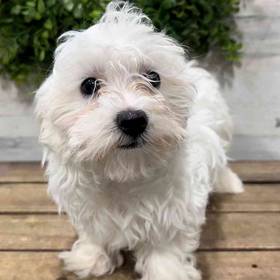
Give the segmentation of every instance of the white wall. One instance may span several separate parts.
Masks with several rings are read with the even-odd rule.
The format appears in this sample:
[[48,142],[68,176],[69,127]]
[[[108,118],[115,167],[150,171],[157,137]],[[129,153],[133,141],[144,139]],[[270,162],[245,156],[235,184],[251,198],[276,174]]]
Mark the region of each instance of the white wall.
[[235,67],[233,75],[232,84],[224,87],[225,97],[230,105],[231,110],[233,114],[236,126],[236,142],[234,143],[232,155],[237,158],[276,159],[280,159],[280,51],[280,0],[243,0],[241,3],[241,11],[238,17],[238,27],[242,31],[244,48],[242,62],[240,67]]
[[41,152],[39,146],[37,143],[38,128],[33,116],[32,103],[32,97],[25,94],[19,93],[18,89],[14,85],[14,84],[5,80],[0,80],[0,161],[25,160],[39,160]]
[[[241,11],[237,18],[238,25],[243,37],[243,58],[240,66],[235,66],[233,70],[226,64],[212,60],[211,69],[219,76],[223,89],[224,95],[228,102],[232,112],[236,126],[234,141],[230,154],[233,159],[280,159],[280,58],[280,0],[241,0]],[[32,109],[29,100],[22,100],[22,94],[17,94],[16,88],[5,81],[0,81],[0,160],[35,160],[40,158],[40,151],[36,139],[38,129],[32,115]]]

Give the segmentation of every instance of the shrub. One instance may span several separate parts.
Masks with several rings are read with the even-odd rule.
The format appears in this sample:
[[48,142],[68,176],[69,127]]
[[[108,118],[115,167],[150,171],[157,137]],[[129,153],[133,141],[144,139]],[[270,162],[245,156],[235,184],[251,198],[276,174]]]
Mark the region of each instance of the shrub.
[[[82,29],[87,27],[98,20],[103,12],[109,0],[29,0],[25,1],[19,0],[0,1],[0,72],[8,74],[12,78],[18,81],[24,81],[30,76],[40,79],[41,75],[45,75],[52,60],[52,54],[56,44],[57,37],[64,32],[71,29]],[[239,0],[134,0],[135,4],[142,8],[153,21],[157,29],[165,29],[167,33],[174,37],[187,46],[191,46],[193,54],[198,55],[206,54],[212,48],[219,49],[226,59],[230,61],[238,60],[241,45],[233,38],[236,33],[233,16],[238,10]]]

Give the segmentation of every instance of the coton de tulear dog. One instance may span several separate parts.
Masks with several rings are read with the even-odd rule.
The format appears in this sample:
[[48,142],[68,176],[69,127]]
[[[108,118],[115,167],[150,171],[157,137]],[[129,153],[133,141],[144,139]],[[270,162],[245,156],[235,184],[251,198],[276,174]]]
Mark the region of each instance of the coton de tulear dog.
[[53,71],[36,93],[36,113],[41,125],[40,140],[44,147],[47,164],[48,190],[60,210],[67,213],[79,236],[71,251],[61,253],[60,258],[64,260],[66,270],[72,271],[82,278],[90,275],[99,276],[110,273],[123,262],[120,249],[133,250],[136,260],[136,271],[142,275],[142,280],[201,280],[200,272],[195,268],[194,251],[198,248],[201,226],[205,220],[205,212],[209,194],[213,191],[242,192],[242,184],[238,177],[228,168],[225,152],[231,138],[232,125],[227,106],[220,94],[218,84],[210,74],[185,58],[184,50],[177,42],[161,32],[156,32],[148,17],[127,2],[113,1],[108,6],[105,13],[98,23],[83,31],[70,31],[60,36],[60,44],[56,50]]

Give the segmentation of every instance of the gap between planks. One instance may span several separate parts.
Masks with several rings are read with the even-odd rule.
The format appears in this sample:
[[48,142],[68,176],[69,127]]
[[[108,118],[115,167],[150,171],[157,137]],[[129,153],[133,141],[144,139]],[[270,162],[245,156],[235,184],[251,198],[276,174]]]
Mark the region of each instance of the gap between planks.
[[[198,263],[203,273],[203,280],[278,280],[280,273],[279,263],[280,251],[279,188],[279,184],[251,184],[246,187],[245,193],[238,195],[222,195],[218,194],[212,197],[206,226],[203,229],[201,247],[198,253]],[[0,279],[27,280],[37,280],[40,274],[40,279],[49,280],[69,280],[76,279],[76,276],[63,274],[61,266],[56,253],[64,249],[69,249],[75,239],[75,234],[65,215],[60,217],[56,215],[56,208],[46,196],[46,190],[40,167],[36,162],[21,170],[22,164],[9,164],[14,168],[12,172],[3,174],[3,171],[7,171],[7,165],[0,164],[0,194],[0,223],[4,222],[0,227]],[[279,162],[261,163],[257,162],[249,163],[250,167],[246,168],[247,162],[240,162],[233,166],[245,181],[268,182],[278,183],[280,178],[279,174],[280,166]],[[136,279],[130,264],[103,280],[121,280]],[[39,184],[29,184],[30,180]],[[13,184],[14,181],[21,184]]]
[[[246,184],[244,193],[235,195],[233,194],[215,194],[211,196],[208,208],[209,212],[237,212],[241,213],[250,212],[260,212],[264,213],[275,212],[280,212],[280,184]],[[30,183],[21,184],[9,183],[10,184],[0,183],[0,215],[3,214],[57,214],[57,208],[47,195],[47,191],[46,184]]]
[[[280,252],[238,252],[234,253],[230,252],[197,252],[198,262],[198,267],[202,270],[203,280],[278,280],[280,273],[279,260],[280,256]],[[44,252],[31,253],[29,252],[0,252],[0,279],[27,280],[38,280],[39,275],[40,279],[49,280],[71,280],[78,279],[72,274],[63,272],[61,265],[56,253]],[[127,280],[136,279],[136,275],[133,271],[134,263],[131,257],[126,257],[124,266],[112,274],[101,278],[107,280]]]
[[[230,165],[235,172],[237,172],[244,182],[280,182],[280,161],[239,161],[235,162],[231,162]],[[43,175],[43,171],[40,165],[40,163],[36,162],[17,163],[0,163],[0,182],[45,182],[46,180]]]
[[[276,250],[280,249],[280,215],[277,213],[271,213],[263,215],[262,213],[251,213],[247,215],[236,213],[209,213],[207,216],[207,223],[202,230],[201,244],[200,249],[205,250],[252,250],[259,249]],[[75,232],[68,220],[67,216],[47,215],[2,215],[0,218],[0,250],[66,250],[70,248],[76,238]]]

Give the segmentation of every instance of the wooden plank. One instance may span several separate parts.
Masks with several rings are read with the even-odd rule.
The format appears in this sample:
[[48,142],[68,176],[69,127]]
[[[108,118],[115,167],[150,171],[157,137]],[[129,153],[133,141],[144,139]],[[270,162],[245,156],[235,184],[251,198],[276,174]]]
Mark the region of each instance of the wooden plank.
[[276,252],[208,252],[198,253],[198,265],[202,270],[203,279],[206,280],[275,280],[279,280],[280,270],[279,262],[280,256],[280,252],[278,251]]
[[235,194],[213,194],[210,199],[208,210],[214,212],[267,212],[280,211],[280,184],[245,184],[245,191],[242,193],[237,195]]
[[[280,251],[274,252],[202,252],[198,253],[198,266],[202,271],[203,279],[208,280],[278,280],[280,273],[279,258],[280,260]],[[63,272],[62,265],[57,257],[57,253],[47,252],[0,252],[0,279],[27,280],[36,280],[40,279],[49,280],[71,280],[78,279],[73,274]],[[134,262],[126,258],[126,264],[111,275],[107,276],[101,279],[108,280],[126,280],[137,279],[133,270]]]
[[233,170],[241,177],[244,182],[280,182],[280,161],[241,161],[237,162],[231,162],[230,165]]
[[[207,225],[203,228],[200,248],[204,250],[245,249],[280,249],[280,217],[279,213],[249,213],[245,215],[238,213],[218,213],[208,215]],[[48,215],[0,215],[0,250],[48,250],[53,249],[58,250],[62,250],[70,248],[75,239],[75,233],[66,216]]]
[[44,182],[45,180],[43,177],[43,171],[39,163],[38,162],[22,163],[18,163],[14,162],[12,163],[0,163],[0,182]]
[[[280,212],[280,184],[249,184],[245,186],[245,192],[237,195],[233,194],[214,194],[211,198],[208,210],[212,212]],[[47,195],[47,188],[46,184],[36,183],[17,184],[11,183],[7,184],[3,183],[0,186],[0,213],[57,213],[57,208],[56,206]]]
[[[58,253],[46,252],[0,252],[0,279],[6,280],[10,279],[17,280],[36,280],[40,279],[47,280],[76,280],[78,279],[74,274],[65,272],[63,270],[63,266],[57,256]],[[121,280],[136,279],[135,274],[133,270],[133,264],[131,258],[123,266],[112,274],[101,279],[106,280]]]
[[[230,165],[234,171],[238,173],[242,180],[246,182],[280,182],[280,161],[239,161],[237,162],[231,162]],[[43,176],[43,171],[38,162],[31,163],[0,163],[0,183],[4,183],[7,182],[11,183],[22,182],[45,182],[46,180]]]
[[17,184],[12,183],[8,184],[0,184],[0,213],[57,213],[57,208],[51,200],[47,195],[47,188],[46,184],[31,183],[25,184]]
[[19,252],[0,252],[0,279],[4,279],[23,280],[36,280],[40,279],[49,280],[62,280],[76,279],[67,277],[63,278],[62,269],[58,258],[56,253],[41,253]]
[[75,233],[66,216],[50,215],[0,215],[0,250],[16,250],[14,249],[27,250],[37,249],[48,250],[52,249],[61,250],[70,248],[75,239]]
[[233,249],[237,250],[242,249],[280,249],[280,217],[279,213],[224,213],[220,214],[209,214],[207,218],[207,223],[202,232],[201,243],[200,249]]

